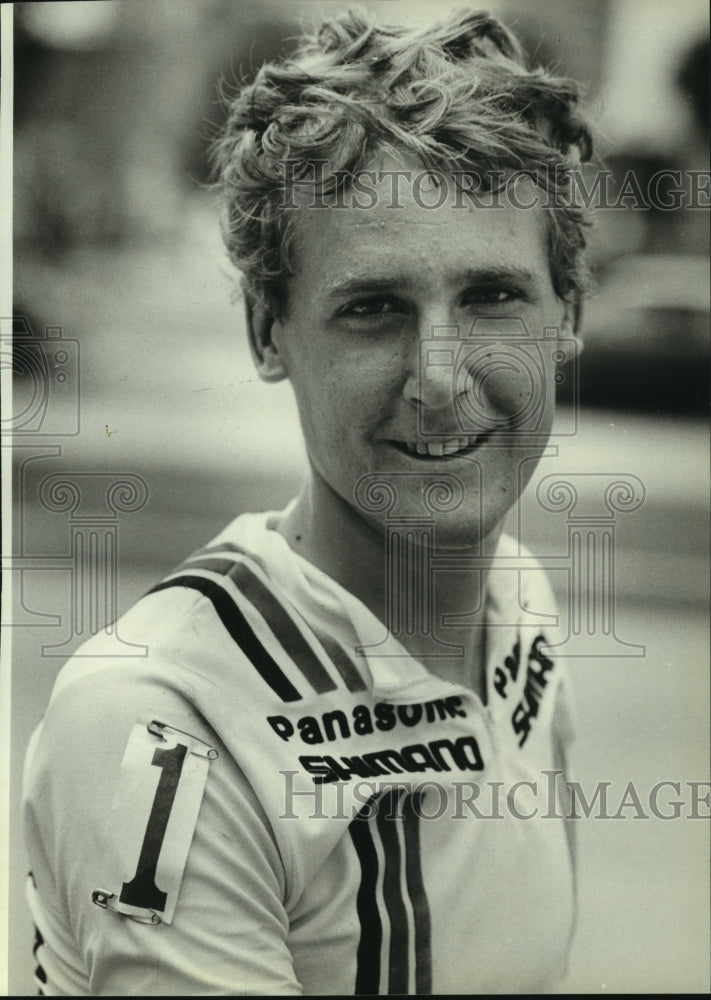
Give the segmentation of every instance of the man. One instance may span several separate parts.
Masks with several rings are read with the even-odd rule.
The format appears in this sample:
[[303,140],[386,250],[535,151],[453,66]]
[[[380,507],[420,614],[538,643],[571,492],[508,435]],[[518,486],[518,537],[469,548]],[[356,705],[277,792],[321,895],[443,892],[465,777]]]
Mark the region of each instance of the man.
[[548,653],[542,620],[554,621],[553,599],[541,572],[506,568],[518,549],[500,532],[551,432],[556,364],[570,343],[584,280],[582,217],[564,196],[569,172],[591,151],[572,84],[526,68],[512,35],[485,14],[461,13],[424,32],[378,27],[354,11],[326,23],[292,63],[265,66],[235,101],[217,153],[227,202],[226,246],[243,275],[250,342],[261,378],[292,382],[307,447],[310,469],[302,492],[283,513],[244,514],[140,601],[121,621],[122,637],[149,647],[145,661],[110,660],[97,637],[63,671],[28,756],[25,797],[26,836],[33,872],[28,894],[38,933],[39,978],[53,994],[293,994],[519,992],[545,990],[563,971],[574,919],[574,868],[562,811],[554,800],[537,809],[530,796],[559,777],[571,733],[563,670]]

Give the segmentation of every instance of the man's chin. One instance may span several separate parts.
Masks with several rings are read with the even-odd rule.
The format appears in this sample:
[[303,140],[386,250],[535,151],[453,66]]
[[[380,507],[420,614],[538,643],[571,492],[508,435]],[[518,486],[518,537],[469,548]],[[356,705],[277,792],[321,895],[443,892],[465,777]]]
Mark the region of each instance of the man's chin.
[[483,519],[478,516],[466,517],[460,509],[449,513],[425,514],[420,510],[409,509],[404,503],[398,511],[398,515],[385,517],[372,514],[365,519],[393,555],[397,552],[402,553],[405,546],[413,551],[419,549],[454,555],[468,555],[491,554],[495,551],[502,528],[502,520],[497,518]]
[[502,522],[494,520],[490,521],[480,519],[468,522],[464,519],[457,521],[444,518],[438,520],[434,528],[433,547],[437,552],[456,554],[490,554],[494,552],[502,529]]

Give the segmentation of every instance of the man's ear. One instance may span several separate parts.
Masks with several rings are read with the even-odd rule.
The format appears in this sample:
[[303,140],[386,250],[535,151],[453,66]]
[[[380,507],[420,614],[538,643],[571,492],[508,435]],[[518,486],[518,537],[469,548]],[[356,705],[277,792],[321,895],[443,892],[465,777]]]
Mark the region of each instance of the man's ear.
[[576,353],[579,355],[583,348],[582,331],[583,304],[581,298],[577,297],[572,300],[566,300],[564,303],[564,313],[562,323],[561,332],[564,339],[570,340],[574,341]]
[[273,326],[277,321],[268,306],[243,282],[242,287],[249,344],[256,369],[261,379],[266,382],[278,382],[288,377],[287,369],[273,340]]

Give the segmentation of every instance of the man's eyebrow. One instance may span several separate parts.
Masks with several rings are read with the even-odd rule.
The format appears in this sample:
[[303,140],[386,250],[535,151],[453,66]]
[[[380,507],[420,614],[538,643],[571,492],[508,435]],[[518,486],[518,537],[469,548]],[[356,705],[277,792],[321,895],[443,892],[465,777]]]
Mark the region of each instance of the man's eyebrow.
[[541,275],[527,268],[516,265],[491,265],[481,268],[467,268],[460,272],[449,274],[448,278],[454,283],[465,285],[472,285],[501,282],[518,282],[524,284],[538,284],[541,280]]
[[[468,268],[455,272],[449,272],[444,276],[451,285],[461,287],[503,282],[517,282],[530,285],[540,284],[541,276],[524,267],[506,265],[502,266],[489,265],[481,268]],[[366,293],[392,291],[399,288],[407,290],[421,286],[421,282],[416,276],[397,274],[381,277],[371,277],[365,276],[346,279],[333,285],[328,292],[328,298],[335,298]]]
[[378,278],[373,277],[351,278],[333,285],[328,292],[328,298],[334,298],[363,293],[383,291],[391,291],[395,288],[409,287],[412,283],[411,279],[398,275]]

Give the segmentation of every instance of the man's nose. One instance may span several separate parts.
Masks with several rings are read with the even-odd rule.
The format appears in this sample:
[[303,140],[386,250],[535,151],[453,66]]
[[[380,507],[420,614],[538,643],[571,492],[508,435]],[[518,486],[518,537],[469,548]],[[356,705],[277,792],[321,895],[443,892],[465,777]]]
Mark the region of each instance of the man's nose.
[[455,324],[438,324],[431,321],[421,324],[416,336],[412,337],[408,345],[407,376],[404,388],[404,395],[407,400],[428,411],[453,410],[458,392],[456,364],[461,341],[459,327]]

